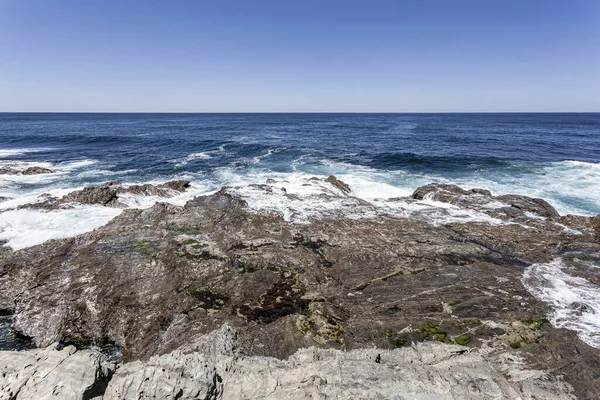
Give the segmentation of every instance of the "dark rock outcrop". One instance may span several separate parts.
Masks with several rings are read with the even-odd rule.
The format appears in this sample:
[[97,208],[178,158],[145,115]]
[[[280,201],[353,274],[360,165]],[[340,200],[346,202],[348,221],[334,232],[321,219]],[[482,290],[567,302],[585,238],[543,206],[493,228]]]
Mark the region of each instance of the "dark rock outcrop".
[[529,197],[520,195],[509,195],[493,196],[489,190],[476,188],[469,190],[465,190],[455,185],[434,183],[417,188],[412,196],[416,200],[430,200],[452,204],[460,207],[474,209],[479,209],[488,205],[493,202],[500,202],[507,206],[501,209],[511,217],[522,215],[527,212],[545,218],[558,218],[560,215],[548,202],[542,199]]
[[29,167],[22,172],[23,175],[29,175],[46,174],[55,172],[47,168],[36,166],[33,167]]
[[59,203],[63,204],[66,203],[74,203],[90,205],[114,206],[118,205],[118,199],[117,190],[110,186],[100,186],[98,187],[87,187],[83,189],[69,193],[60,199]]
[[531,213],[546,218],[555,218],[559,217],[559,213],[546,201],[542,199],[518,195],[503,195],[495,197],[496,200],[509,204],[512,207],[522,211]]
[[343,193],[347,194],[351,192],[351,190],[350,186],[333,175],[330,175],[329,177],[324,180],[329,183],[333,186],[337,188],[343,192]]
[[475,188],[470,190],[463,189],[456,185],[432,183],[428,185],[422,186],[416,189],[412,196],[415,199],[422,200],[426,198],[437,201],[451,203],[461,196],[470,196],[477,195],[491,197],[491,192],[487,190]]
[[115,182],[108,182],[101,186],[93,186],[71,192],[61,198],[56,198],[46,195],[44,200],[36,203],[22,205],[17,208],[21,209],[25,208],[32,209],[43,209],[50,210],[67,207],[71,204],[98,205],[109,207],[124,207],[124,205],[119,199],[119,195],[129,194],[143,196],[171,197],[179,193],[183,192],[190,187],[190,181],[178,180],[155,185],[150,184],[122,186]]
[[15,175],[33,175],[53,173],[54,171],[44,167],[36,166],[29,167],[23,170],[18,168],[8,166],[6,167],[0,167],[0,174]]

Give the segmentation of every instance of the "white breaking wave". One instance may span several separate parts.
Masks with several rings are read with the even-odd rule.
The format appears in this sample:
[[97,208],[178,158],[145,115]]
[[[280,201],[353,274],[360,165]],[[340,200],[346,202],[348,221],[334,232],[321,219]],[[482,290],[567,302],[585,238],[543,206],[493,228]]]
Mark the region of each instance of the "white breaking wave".
[[197,159],[209,159],[213,157],[207,152],[198,152],[196,153],[192,153],[188,155],[182,160],[175,165],[179,166],[183,166],[187,165],[190,161]]
[[123,210],[99,206],[81,206],[72,209],[46,212],[27,209],[7,211],[0,214],[0,240],[5,240],[12,249],[17,250],[39,244],[51,239],[59,239],[74,236],[91,231],[103,225],[122,212]]
[[533,264],[526,269],[521,282],[533,296],[549,304],[552,310],[549,316],[552,324],[558,328],[564,328],[576,331],[580,339],[592,347],[600,348],[600,287],[592,284],[583,278],[572,276],[565,272],[566,265],[563,260],[558,258],[549,263]]
[[[457,184],[463,188],[482,187],[490,190],[496,195],[512,193],[544,198],[557,208],[560,213],[591,214],[590,207],[600,207],[600,169],[597,164],[572,161],[537,164],[532,171],[514,175],[500,171],[494,174],[475,172],[467,177],[452,179],[431,174],[381,170],[369,167],[311,157],[300,157],[291,164],[292,172],[276,172],[269,170],[267,164],[261,163],[252,167],[221,167],[208,172],[182,172],[176,176],[162,176],[146,182],[156,184],[176,179],[189,179],[193,186],[185,192],[169,198],[122,195],[120,200],[130,208],[149,208],[158,201],[181,205],[196,196],[210,194],[226,185],[246,200],[252,211],[275,213],[292,222],[303,223],[320,218],[377,218],[382,216],[419,219],[434,225],[471,222],[494,225],[509,224],[485,213],[485,206],[493,208],[503,206],[499,202],[482,205],[482,211],[468,210],[447,204],[428,200],[416,201],[396,198],[408,197],[417,187],[433,182]],[[55,173],[35,175],[0,175],[0,195],[9,199],[0,202],[0,212],[41,200],[37,197],[46,192],[58,197],[85,186],[101,184],[106,180],[120,180],[118,176],[110,179],[112,165],[97,165],[97,160],[79,160],[61,163],[1,161],[0,165],[16,165],[22,169],[37,165],[52,169]],[[331,174],[349,184],[352,189],[350,196],[340,196],[340,192],[328,183],[308,180],[314,176],[324,178]],[[208,158],[212,152],[222,152],[224,148],[204,153],[191,153],[186,158]],[[62,227],[56,230],[62,238],[82,233],[81,228],[70,233]],[[275,179],[269,184],[271,192],[249,185],[264,184],[267,179]],[[95,223],[87,225],[86,215],[82,213],[78,217],[82,226],[96,227]],[[26,236],[26,224],[13,230]],[[131,171],[114,171],[116,175],[136,172]],[[514,167],[521,172],[523,166],[517,163]],[[74,226],[75,221],[65,223],[65,227]],[[575,236],[582,233],[575,231],[568,231]],[[42,237],[57,238],[49,236],[37,235],[40,241]],[[15,244],[21,240],[13,235]],[[37,214],[41,219],[47,214]],[[75,212],[64,216],[76,216]]]
[[[28,195],[17,197],[0,203],[0,241],[6,241],[8,246],[16,250],[40,244],[51,239],[61,239],[89,232],[107,223],[122,212],[123,209],[98,206],[77,206],[73,208],[48,211],[42,210],[20,209],[14,209],[21,205],[39,202],[45,199],[39,192]],[[126,194],[119,195],[119,200],[129,208],[147,209],[151,207],[158,202],[168,202],[175,205],[182,206],[188,201],[197,196],[210,193],[203,185],[193,185],[182,193],[176,193],[173,197],[167,198],[163,197]],[[59,198],[73,191],[83,189],[83,187],[76,188],[45,190],[44,193],[54,197]],[[166,181],[155,181],[154,184],[163,183]]]
[[566,166],[573,167],[581,167],[600,170],[600,163],[593,163],[578,161],[571,160],[567,160],[559,163],[557,164],[562,164]]
[[25,154],[38,152],[51,151],[55,149],[49,148],[17,148],[15,149],[0,149],[0,158],[12,157]]
[[[67,186],[71,173],[97,163],[97,161],[87,159],[59,163],[12,161],[4,160],[0,161],[0,168],[9,168],[18,171],[23,171],[30,167],[43,167],[51,170],[51,173],[35,174],[31,175],[11,174],[0,174],[0,196],[12,198],[30,197],[33,195],[38,195],[50,192],[57,184],[63,187]],[[29,190],[23,190],[21,186],[39,186],[46,185],[49,187],[39,189],[33,192]],[[24,204],[27,202],[23,202],[19,204]]]
[[490,216],[482,212],[460,208],[451,204],[427,200],[417,201],[400,197],[408,196],[413,192],[380,182],[367,181],[357,177],[339,175],[338,178],[347,183],[351,182],[352,191],[347,196],[328,182],[322,181],[327,176],[316,176],[320,179],[312,179],[313,175],[294,173],[290,174],[271,175],[270,179],[276,179],[265,186],[264,175],[250,183],[247,179],[252,176],[239,177],[233,186],[226,190],[243,198],[247,203],[250,210],[280,215],[284,220],[294,223],[308,223],[313,220],[324,218],[372,219],[380,217],[411,218],[422,220],[436,226],[451,223],[481,223],[493,225],[505,225],[510,223]]

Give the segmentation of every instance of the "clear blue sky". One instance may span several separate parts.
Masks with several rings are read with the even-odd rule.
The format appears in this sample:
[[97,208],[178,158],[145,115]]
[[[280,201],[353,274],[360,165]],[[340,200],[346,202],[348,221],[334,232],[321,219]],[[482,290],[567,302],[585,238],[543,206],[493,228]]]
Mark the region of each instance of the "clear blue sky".
[[275,111],[364,111],[368,112],[487,111],[600,111],[600,0],[399,1],[351,0],[254,1],[54,0],[0,0],[0,111],[155,111],[180,112]]

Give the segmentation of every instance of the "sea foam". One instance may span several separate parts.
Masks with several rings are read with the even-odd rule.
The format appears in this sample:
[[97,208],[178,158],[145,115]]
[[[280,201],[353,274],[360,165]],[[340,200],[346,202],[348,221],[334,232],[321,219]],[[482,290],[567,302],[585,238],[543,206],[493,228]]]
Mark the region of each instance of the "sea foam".
[[548,263],[534,264],[526,268],[521,282],[533,296],[549,304],[551,308],[550,321],[556,328],[564,328],[576,331],[580,339],[592,347],[600,348],[600,287],[592,284],[584,278],[572,276],[565,272],[566,265],[562,259],[558,258]]
[[0,241],[7,241],[12,250],[17,250],[39,244],[51,239],[59,239],[77,235],[88,232],[103,225],[123,211],[119,209],[97,206],[82,206],[71,209],[45,212],[41,211],[24,209],[7,211],[0,214]]

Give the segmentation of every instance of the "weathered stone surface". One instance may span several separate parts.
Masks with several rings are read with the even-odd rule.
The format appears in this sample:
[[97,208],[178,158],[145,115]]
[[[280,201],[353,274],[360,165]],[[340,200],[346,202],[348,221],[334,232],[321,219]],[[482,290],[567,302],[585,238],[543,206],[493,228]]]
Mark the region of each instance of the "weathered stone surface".
[[53,171],[47,168],[36,166],[32,167],[29,167],[22,172],[23,175],[30,175],[45,174],[52,173]]
[[414,198],[420,200],[428,198],[432,200],[444,202],[450,202],[455,201],[462,196],[480,196],[491,197],[491,192],[487,190],[475,188],[476,189],[466,190],[454,185],[433,183],[428,185],[422,186],[416,189],[412,196]]
[[114,365],[103,361],[102,355],[95,351],[86,350],[78,351],[72,346],[68,346],[59,351],[55,344],[44,349],[16,352],[0,352],[0,400],[58,399],[73,400],[90,399],[102,395],[114,369]]
[[529,212],[547,218],[554,218],[559,217],[559,213],[545,200],[537,198],[530,198],[526,196],[514,195],[505,195],[501,196],[497,196],[496,199],[502,202],[508,203],[512,207],[516,208],[525,212]]
[[[394,350],[364,349],[347,352],[313,348],[301,349],[286,360],[264,357],[251,357],[233,353],[235,336],[229,327],[224,327],[216,334],[211,334],[209,338],[228,345],[193,351],[177,351],[161,356],[155,356],[145,362],[138,361],[125,364],[116,372],[105,393],[104,400],[135,398],[145,399],[164,398],[195,399],[199,398],[218,399],[296,399],[319,398],[404,399],[482,399],[486,398],[507,399],[574,399],[573,390],[567,383],[542,371],[529,369],[515,355],[485,347],[476,351],[469,351],[463,346],[425,343]],[[224,341],[221,337],[229,332]]]
[[17,175],[30,175],[45,174],[52,173],[55,172],[45,167],[35,166],[29,167],[25,169],[16,168],[9,166],[0,167],[0,174]]
[[117,204],[117,190],[112,187],[104,186],[98,187],[87,187],[81,190],[72,192],[64,196],[60,201],[60,203],[75,203],[91,205],[98,204],[96,205],[108,206]]
[[71,204],[98,205],[109,207],[124,207],[124,205],[119,199],[120,195],[128,194],[144,196],[171,197],[186,190],[190,185],[189,181],[181,180],[177,180],[155,185],[151,184],[135,185],[124,187],[115,182],[107,182],[102,186],[93,186],[71,192],[61,198],[55,198],[47,195],[43,197],[43,201],[19,206],[18,208],[54,210],[60,208],[68,208]]
[[130,193],[136,195],[167,197],[171,197],[176,192],[184,192],[190,185],[190,181],[181,180],[176,181],[172,181],[162,184],[154,185],[150,184],[134,185],[126,187],[117,188],[117,192],[120,194],[125,193]]
[[520,216],[527,212],[546,218],[558,218],[559,214],[549,203],[542,199],[535,198],[519,195],[512,195],[492,196],[491,192],[487,190],[477,188],[469,190],[465,190],[455,185],[433,183],[419,188],[412,195],[413,199],[421,200],[425,199],[447,203],[466,208],[475,209],[489,208],[490,204],[494,202],[504,203],[508,207],[514,208],[512,210],[500,207],[495,208],[499,208],[510,217]]
[[[579,340],[575,332],[555,329],[549,323],[537,328],[521,321],[543,319],[549,307],[534,298],[521,284],[522,273],[529,264],[547,262],[564,253],[576,251],[592,257],[600,248],[591,217],[528,217],[523,210],[503,204],[485,191],[463,191],[445,187],[442,199],[497,219],[503,223],[453,222],[434,225],[425,219],[393,217],[373,219],[325,218],[301,224],[288,223],[280,216],[252,211],[245,201],[226,190],[192,200],[182,207],[159,203],[147,210],[127,210],[104,227],[78,237],[49,242],[15,252],[0,252],[0,308],[14,310],[14,328],[43,347],[58,340],[81,345],[110,342],[122,348],[125,362],[148,360],[183,349],[226,323],[238,330],[240,355],[287,358],[302,348],[313,346],[349,351],[375,347],[383,351],[406,346],[413,342],[438,342],[444,346],[460,343],[476,349],[488,341],[505,343],[509,357],[520,357],[555,375],[564,375],[578,396],[587,399],[600,390],[600,361],[598,351]],[[424,200],[426,193],[442,193],[423,188],[413,203]],[[593,270],[578,273],[591,281]]]
[[573,389],[568,383],[543,371],[529,368],[519,357],[502,348],[483,347],[470,352],[466,347],[436,343],[421,343],[395,350],[375,349],[362,349],[346,352],[334,349],[307,348],[298,351],[285,360],[240,354],[237,350],[237,332],[224,324],[221,328],[178,350],[146,360],[122,364],[116,371],[114,365],[103,361],[103,355],[93,350],[76,351],[72,345],[58,351],[55,344],[45,349],[19,352],[0,352],[0,399],[97,399],[109,400],[134,399],[295,399],[318,398],[405,399],[489,399],[573,399]]

